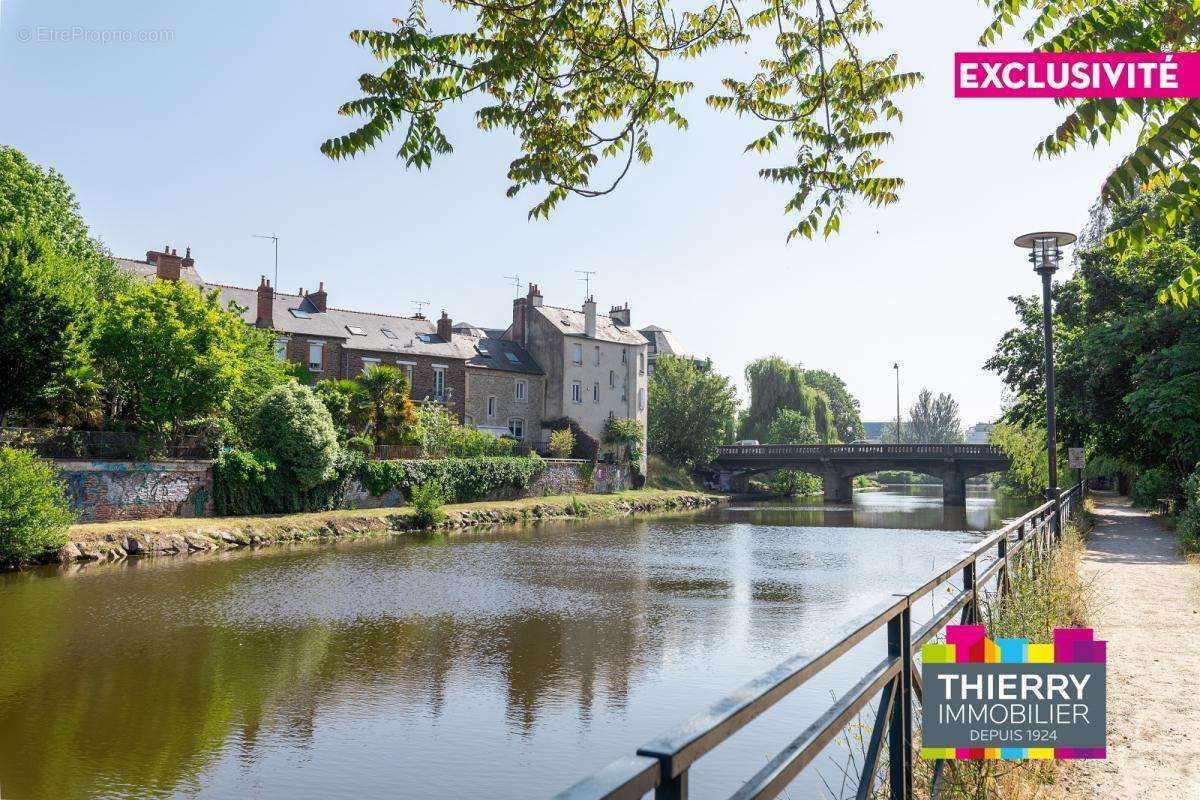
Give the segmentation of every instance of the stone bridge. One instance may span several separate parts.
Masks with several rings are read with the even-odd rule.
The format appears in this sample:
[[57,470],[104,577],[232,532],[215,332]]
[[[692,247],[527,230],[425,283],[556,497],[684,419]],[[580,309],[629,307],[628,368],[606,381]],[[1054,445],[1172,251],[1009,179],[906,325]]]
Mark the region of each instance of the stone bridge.
[[850,501],[852,492],[852,479],[859,475],[888,470],[907,470],[940,477],[943,483],[943,504],[960,506],[965,504],[966,480],[976,475],[1009,469],[1010,461],[1000,448],[989,445],[957,444],[853,444],[849,445],[733,445],[721,447],[712,465],[724,490],[746,491],[749,477],[757,473],[782,469],[793,469],[817,475],[822,479],[824,496],[827,501]]

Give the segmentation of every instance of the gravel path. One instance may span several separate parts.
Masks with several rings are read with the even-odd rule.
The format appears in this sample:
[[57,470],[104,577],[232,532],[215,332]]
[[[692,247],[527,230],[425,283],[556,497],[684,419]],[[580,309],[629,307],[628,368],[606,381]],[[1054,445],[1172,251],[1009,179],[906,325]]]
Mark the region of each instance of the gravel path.
[[1094,621],[1098,639],[1108,640],[1108,747],[1106,760],[1069,762],[1060,773],[1059,785],[1069,798],[1142,798],[1149,799],[1200,798],[1200,568],[1178,556],[1174,533],[1163,530],[1153,518],[1113,496],[1096,495],[1096,523],[1080,568],[1094,588],[1097,600]]

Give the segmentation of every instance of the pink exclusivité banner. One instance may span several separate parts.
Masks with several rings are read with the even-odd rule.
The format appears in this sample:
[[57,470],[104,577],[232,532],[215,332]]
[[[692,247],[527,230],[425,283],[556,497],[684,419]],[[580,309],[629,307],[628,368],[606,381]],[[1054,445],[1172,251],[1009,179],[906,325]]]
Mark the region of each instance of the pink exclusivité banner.
[[1200,53],[1190,52],[1166,53],[1113,52],[961,52],[955,54],[955,98],[986,98],[1109,97],[1113,98],[1200,97]]

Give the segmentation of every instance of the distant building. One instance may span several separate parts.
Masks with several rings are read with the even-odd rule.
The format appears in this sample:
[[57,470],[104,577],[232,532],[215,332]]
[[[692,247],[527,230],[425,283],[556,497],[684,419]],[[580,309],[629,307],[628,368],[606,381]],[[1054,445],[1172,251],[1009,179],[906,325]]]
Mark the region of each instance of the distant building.
[[651,325],[645,328],[639,329],[639,333],[645,338],[649,345],[647,354],[648,364],[648,372],[652,374],[659,356],[664,355],[690,359],[699,368],[707,368],[708,360],[689,354],[675,336],[669,331],[656,325]]
[[991,433],[995,426],[995,423],[979,423],[967,429],[965,436],[965,442],[968,444],[989,444]]
[[545,372],[544,416],[546,420],[569,418],[600,441],[609,418],[630,418],[639,420],[644,432],[647,418],[648,343],[640,333],[631,327],[629,306],[615,307],[606,315],[598,315],[596,304],[590,296],[579,310],[545,305],[538,286],[530,283],[526,297],[514,299],[512,323],[504,335],[505,339],[523,346]]

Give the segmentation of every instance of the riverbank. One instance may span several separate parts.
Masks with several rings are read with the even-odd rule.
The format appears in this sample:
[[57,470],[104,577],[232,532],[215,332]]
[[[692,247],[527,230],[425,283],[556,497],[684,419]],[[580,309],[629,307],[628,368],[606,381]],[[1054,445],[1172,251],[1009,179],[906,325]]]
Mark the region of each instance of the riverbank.
[[[412,508],[400,507],[252,517],[180,518],[81,524],[70,527],[70,541],[49,561],[64,563],[192,553],[302,541],[322,541],[416,531]],[[441,528],[447,530],[577,517],[604,517],[697,510],[728,502],[728,496],[705,492],[644,489],[604,495],[559,496],[445,505],[446,518]]]
[[1167,798],[1200,797],[1200,707],[1190,696],[1193,687],[1200,686],[1200,648],[1194,635],[1200,620],[1200,573],[1178,553],[1176,535],[1163,529],[1148,513],[1131,507],[1122,498],[1096,496],[1096,526],[1079,569],[1099,597],[1094,622],[1097,638],[1108,642],[1108,746],[1105,760],[1072,762],[1057,779],[1065,797]]

